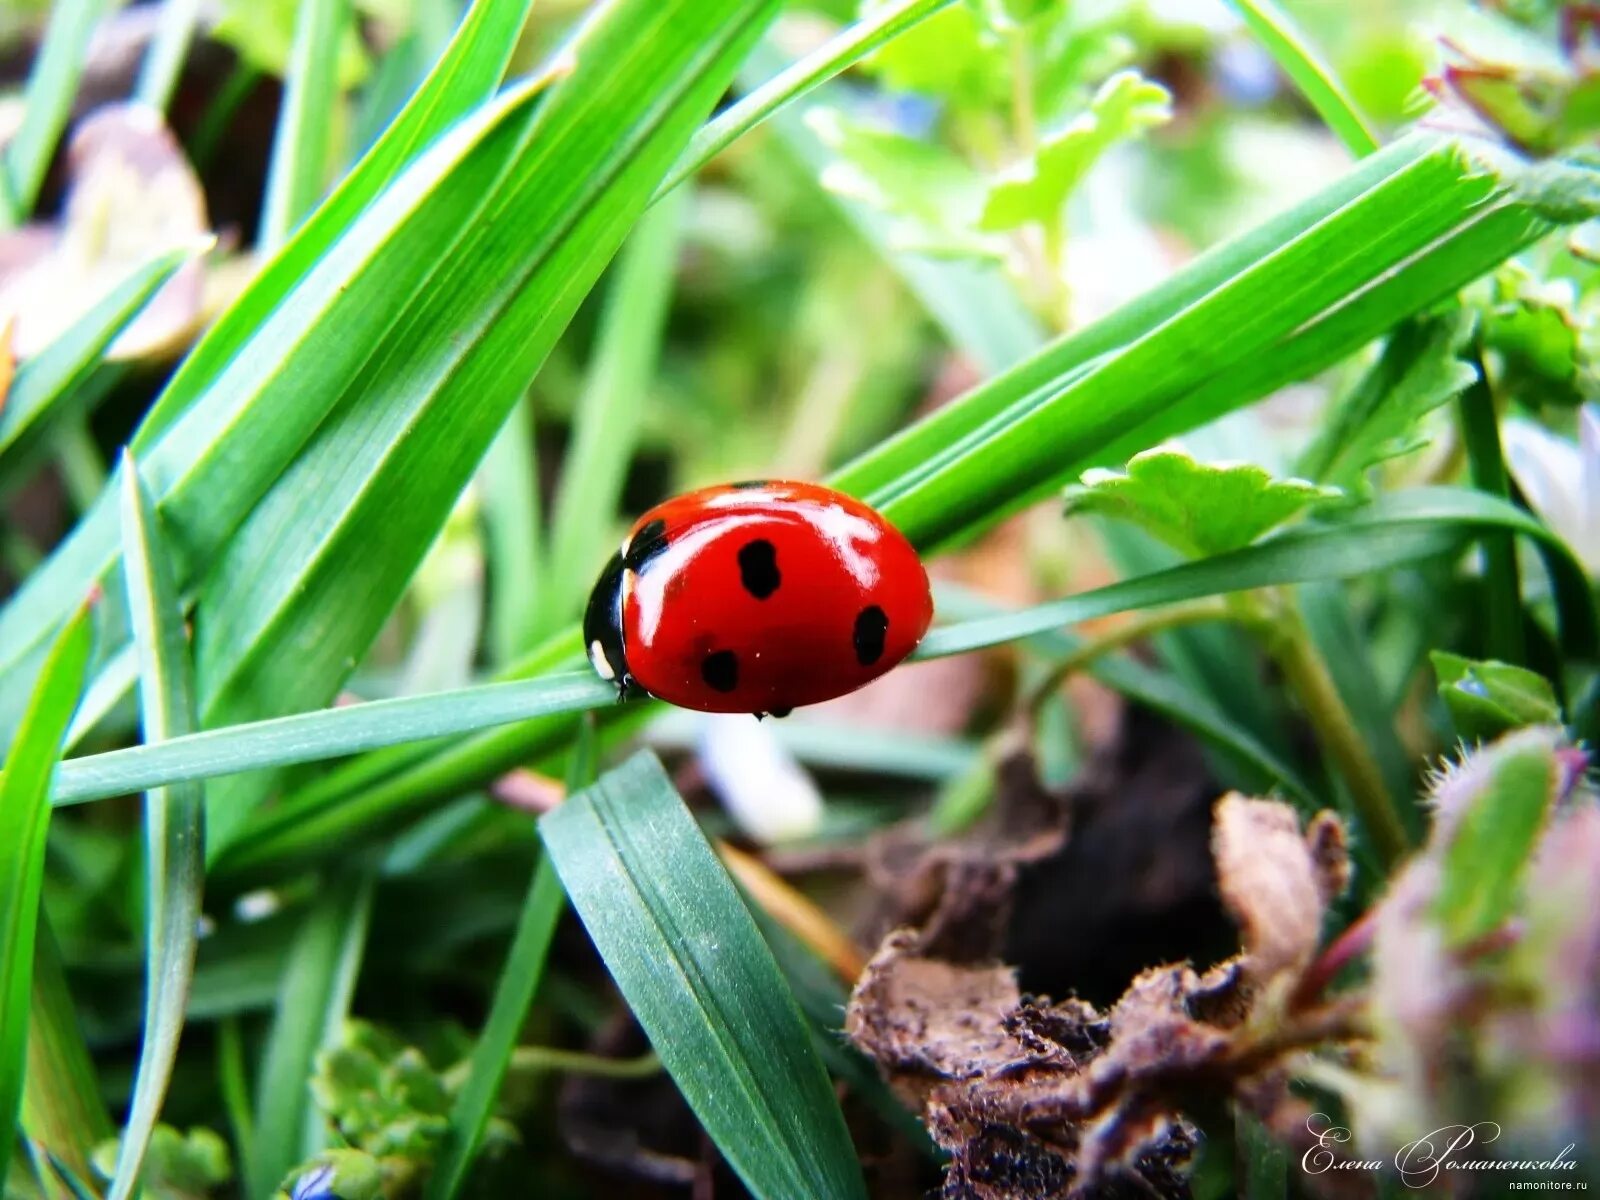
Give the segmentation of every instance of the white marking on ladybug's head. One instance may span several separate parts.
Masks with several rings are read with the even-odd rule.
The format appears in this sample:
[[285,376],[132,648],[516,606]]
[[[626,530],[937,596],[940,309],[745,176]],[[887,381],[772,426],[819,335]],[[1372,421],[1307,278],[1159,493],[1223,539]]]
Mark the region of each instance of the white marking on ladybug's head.
[[603,680],[610,682],[615,682],[615,672],[606,657],[600,641],[596,638],[589,647],[589,658],[593,667]]
[[632,542],[632,534],[631,532],[623,537],[620,546],[619,553],[624,559],[626,558]]

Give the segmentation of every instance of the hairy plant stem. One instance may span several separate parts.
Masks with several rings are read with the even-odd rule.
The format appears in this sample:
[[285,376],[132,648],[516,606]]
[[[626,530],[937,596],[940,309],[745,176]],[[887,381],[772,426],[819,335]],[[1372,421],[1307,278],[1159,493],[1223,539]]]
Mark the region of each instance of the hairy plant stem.
[[1266,639],[1266,648],[1283,673],[1288,687],[1295,693],[1322,746],[1349,789],[1359,820],[1385,868],[1391,867],[1409,851],[1405,831],[1379,770],[1307,629],[1298,608],[1289,594],[1279,591],[1270,599],[1252,594],[1232,598],[1253,609],[1270,631]]

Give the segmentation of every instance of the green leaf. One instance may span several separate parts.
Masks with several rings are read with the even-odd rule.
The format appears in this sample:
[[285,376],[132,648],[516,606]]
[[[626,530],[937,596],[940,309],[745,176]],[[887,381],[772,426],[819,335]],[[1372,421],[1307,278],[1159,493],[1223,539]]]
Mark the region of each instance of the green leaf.
[[1523,726],[1560,723],[1562,711],[1552,686],[1543,676],[1521,667],[1495,661],[1479,661],[1436,650],[1429,653],[1438,679],[1438,690],[1451,715],[1458,733],[1466,739],[1486,741]]
[[697,130],[683,156],[661,185],[657,196],[676,187],[741,136],[867,56],[958,0],[893,0],[868,10],[861,18],[745,96]]
[[654,757],[641,753],[540,820],[541,834],[569,895],[618,986],[692,1110],[737,1174],[758,1198],[865,1197],[865,1189],[841,1112],[796,1002],[736,889]]
[[1564,290],[1534,278],[1526,268],[1511,262],[1495,275],[1492,297],[1483,305],[1480,335],[1485,354],[1491,357],[1497,368],[1494,374],[1497,391],[1535,409],[1547,403],[1574,406],[1594,397],[1600,386],[1591,346],[1594,314],[1579,306]]
[[322,1122],[311,1105],[308,1084],[318,1051],[336,1045],[347,1014],[365,943],[373,893],[373,876],[358,867],[319,893],[306,913],[282,969],[282,981],[273,1022],[265,1047],[256,1100],[257,1122],[251,1156],[244,1165],[245,1195],[272,1196],[293,1166],[324,1147]]
[[39,353],[19,367],[0,407],[0,489],[19,481],[22,472],[32,466],[51,429],[80,408],[72,402],[87,392],[84,386],[110,346],[182,264],[196,253],[199,247],[175,250],[158,256],[134,270]]
[[[352,28],[349,0],[302,0],[296,7],[293,40],[270,163],[257,248],[268,256],[285,242],[290,232],[316,204],[329,180],[334,114],[340,100],[337,66]],[[256,0],[258,10],[271,7]]]
[[1470,316],[1458,309],[1442,314],[1416,317],[1401,324],[1388,336],[1381,356],[1336,404],[1295,466],[1297,473],[1316,481],[1338,485],[1363,495],[1370,489],[1366,477],[1369,468],[1426,444],[1417,427],[1423,417],[1453,398],[1477,380],[1477,370],[1462,358],[1463,347],[1474,326]]
[[106,11],[106,0],[59,0],[51,6],[50,20],[25,89],[22,121],[0,152],[0,226],[19,225],[31,214],[61,134],[68,121],[94,29]]
[[1277,479],[1261,467],[1243,463],[1201,464],[1181,449],[1157,448],[1134,456],[1123,474],[1098,469],[1083,474],[1082,483],[1066,490],[1067,514],[1096,513],[1134,522],[1173,547],[1195,558],[1240,549],[1315,505],[1342,497],[1342,492],[1297,479]]
[[[79,700],[91,647],[92,629],[87,606],[70,621],[50,650],[15,739],[11,742],[0,779],[0,1129],[9,1130],[15,1127],[21,1101],[46,840],[50,813],[49,786],[66,733]],[[5,1179],[14,1139],[0,1136],[0,1179]]]
[[1559,730],[1541,725],[1515,733],[1470,754],[1450,768],[1434,789],[1440,845],[1429,852],[1438,856],[1440,879],[1433,911],[1452,945],[1461,946],[1494,932],[1513,911],[1541,829],[1565,785],[1566,770],[1558,757]]
[[541,606],[545,617],[541,630],[555,629],[579,612],[592,580],[578,565],[587,563],[597,572],[604,561],[602,547],[610,545],[622,491],[638,435],[640,418],[658,362],[676,271],[679,237],[688,189],[659,200],[640,222],[622,250],[601,317],[594,350],[573,423],[572,441],[563,462],[551,519],[550,558],[543,575],[549,586]]
[[[386,621],[461,491],[572,314],[732,75],[734,65],[777,7],[776,0],[621,0],[599,10],[562,54],[563,73],[536,109],[526,88],[489,110],[503,115],[471,161],[482,171],[454,171],[442,185],[455,194],[433,214],[451,230],[447,243],[432,248],[387,236],[371,270],[340,288],[337,307],[363,303],[364,330],[327,322],[289,352],[288,363],[268,380],[239,367],[254,386],[276,389],[298,374],[304,387],[294,404],[332,409],[212,563],[197,602],[195,641],[203,723],[212,726],[309,707],[329,700]],[[208,827],[217,850],[273,782],[260,777],[221,784],[208,798]],[[378,299],[372,291],[401,263],[403,272],[421,272],[420,289]],[[210,490],[197,487],[187,497],[198,503]],[[191,511],[185,517],[211,526],[211,519]],[[648,67],[632,56],[647,47]]]
[[1121,71],[1109,78],[1098,90],[1086,110],[1059,132],[1044,139],[1032,162],[1014,177],[1002,179],[991,188],[984,202],[978,226],[986,230],[1007,230],[1034,223],[1053,228],[1059,222],[1066,200],[1099,159],[1113,147],[1171,119],[1171,96],[1165,88],[1131,71]]
[[1293,20],[1274,0],[1229,0],[1229,4],[1243,19],[1268,52],[1351,154],[1359,158],[1378,149],[1378,141],[1334,72],[1320,57]]
[[[108,1200],[125,1200],[138,1188],[144,1156],[159,1117],[176,1058],[194,970],[203,883],[203,786],[196,780],[148,793],[145,801],[146,951],[146,1009],[133,1092]],[[146,745],[195,731],[194,688],[183,614],[154,503],[127,451],[121,464],[123,557],[130,621],[140,661],[140,700]]]
[[[950,6],[877,51],[865,65],[892,90],[938,95],[961,107],[980,108],[1007,98],[1006,49],[985,33],[974,4],[964,2]],[[869,14],[886,6],[880,1],[864,6]]]
[[488,641],[492,661],[497,667],[517,660],[537,644],[540,606],[545,588],[543,537],[537,461],[531,405],[525,401],[515,409],[492,443],[479,474],[489,574]]
[[[265,74],[286,78],[294,69],[296,38],[300,16],[310,5],[299,0],[226,0],[213,29],[213,36],[236,51],[244,62]],[[370,71],[370,62],[355,28],[346,22],[338,30],[335,82],[338,90],[348,90],[360,84]]]

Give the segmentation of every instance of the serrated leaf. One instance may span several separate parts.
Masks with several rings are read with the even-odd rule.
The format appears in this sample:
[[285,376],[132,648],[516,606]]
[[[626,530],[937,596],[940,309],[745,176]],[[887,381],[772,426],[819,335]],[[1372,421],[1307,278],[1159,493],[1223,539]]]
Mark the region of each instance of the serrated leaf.
[[763,1200],[865,1197],[860,1170],[843,1118],[796,1001],[733,883],[653,755],[642,752],[540,820],[540,832],[576,910],[657,1053],[709,1135],[753,1194]]
[[1438,679],[1438,692],[1449,710],[1459,734],[1468,739],[1487,740],[1523,726],[1558,723],[1561,718],[1561,708],[1550,682],[1535,672],[1503,662],[1473,660],[1443,651],[1432,651],[1430,656]]
[[1133,521],[1164,542],[1191,556],[1200,557],[1240,549],[1315,505],[1341,498],[1343,492],[1299,479],[1278,479],[1259,466],[1240,463],[1200,463],[1180,449],[1156,448],[1133,457],[1124,474],[1098,469],[1084,473],[1081,484],[1066,489],[1067,514],[1092,513]]
[[1303,477],[1363,494],[1368,490],[1367,469],[1426,444],[1417,427],[1424,416],[1449,401],[1477,380],[1477,370],[1461,358],[1462,348],[1473,327],[1470,314],[1458,312],[1415,318],[1398,326],[1390,335],[1378,360],[1335,405],[1318,434],[1296,463],[1296,472]]
[[1580,313],[1575,298],[1567,288],[1543,286],[1518,264],[1510,264],[1495,276],[1494,296],[1483,308],[1481,334],[1484,350],[1495,359],[1497,389],[1534,410],[1547,403],[1575,406],[1591,398],[1600,388],[1595,364],[1586,343],[1584,324],[1594,319],[1592,314]]
[[1051,226],[1058,222],[1067,199],[1098,160],[1113,147],[1167,121],[1171,115],[1171,96],[1165,88],[1131,71],[1120,71],[1105,82],[1095,94],[1087,110],[1042,144],[1034,158],[1018,175],[995,182],[986,197],[978,224],[981,229],[994,231],[1011,229],[1032,223]]
[[1462,945],[1492,933],[1509,916],[1517,900],[1539,834],[1564,785],[1568,773],[1558,757],[1559,729],[1540,725],[1515,733],[1472,753],[1450,769],[1434,788],[1441,844],[1427,851],[1437,856],[1441,877],[1432,912],[1453,945]]

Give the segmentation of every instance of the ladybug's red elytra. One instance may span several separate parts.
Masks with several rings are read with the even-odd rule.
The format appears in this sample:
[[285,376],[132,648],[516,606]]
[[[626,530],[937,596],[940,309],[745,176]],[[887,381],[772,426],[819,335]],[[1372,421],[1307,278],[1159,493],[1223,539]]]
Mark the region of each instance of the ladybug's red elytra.
[[617,684],[621,696],[637,689],[685,708],[703,711],[785,715],[794,707],[826,701],[855,690],[891,669],[915,648],[932,620],[932,601],[927,575],[913,546],[878,513],[858,500],[820,485],[785,481],[757,481],[705,488],[668,500],[641,516],[594,586],[585,614],[584,635],[590,660],[600,676]]

